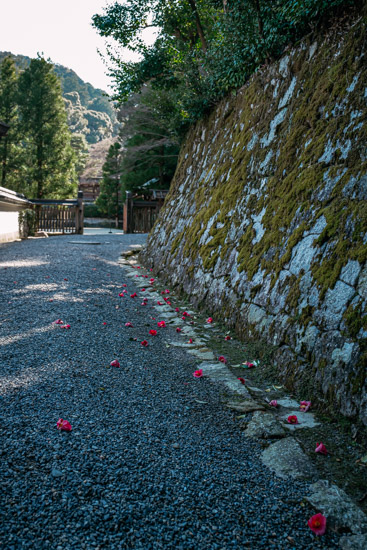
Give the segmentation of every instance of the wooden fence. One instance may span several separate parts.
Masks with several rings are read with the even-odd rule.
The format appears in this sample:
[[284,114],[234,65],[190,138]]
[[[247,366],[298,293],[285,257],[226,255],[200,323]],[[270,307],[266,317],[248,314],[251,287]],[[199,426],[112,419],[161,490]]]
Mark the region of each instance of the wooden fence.
[[165,191],[155,191],[153,196],[157,197],[152,200],[142,200],[139,198],[133,198],[132,192],[126,192],[126,200],[124,205],[123,218],[123,228],[125,233],[149,233],[153,226],[157,218],[167,192]]
[[47,200],[33,199],[31,201],[35,208],[36,212],[37,230],[52,234],[83,234],[84,222],[84,216],[83,193],[79,191],[77,200]]

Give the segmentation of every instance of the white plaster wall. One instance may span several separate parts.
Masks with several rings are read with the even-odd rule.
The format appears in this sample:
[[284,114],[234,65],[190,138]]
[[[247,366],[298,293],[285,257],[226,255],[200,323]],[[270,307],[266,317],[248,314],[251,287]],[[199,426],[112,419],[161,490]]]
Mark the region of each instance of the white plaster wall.
[[5,242],[14,240],[19,238],[19,229],[18,220],[19,212],[15,211],[7,211],[9,212],[0,211],[0,242]]

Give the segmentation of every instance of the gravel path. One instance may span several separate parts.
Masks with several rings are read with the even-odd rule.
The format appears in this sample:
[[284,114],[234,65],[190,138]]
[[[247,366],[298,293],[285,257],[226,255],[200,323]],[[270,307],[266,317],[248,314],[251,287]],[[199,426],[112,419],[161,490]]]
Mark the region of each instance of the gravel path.
[[[301,503],[307,484],[278,480],[259,461],[261,447],[243,436],[233,413],[221,405],[222,387],[206,379],[194,379],[195,361],[183,350],[166,346],[167,339],[176,337],[173,328],[157,329],[158,314],[150,305],[142,308],[140,299],[131,299],[129,294],[138,289],[117,262],[122,251],[145,240],[143,235],[95,235],[81,237],[69,236],[0,245],[0,448],[1,470],[0,493],[0,547],[8,550],[25,548],[61,550],[94,549],[223,549],[302,549],[337,548],[338,536],[330,532],[318,538],[308,529],[307,520],[315,511]],[[69,421],[73,428],[71,433],[57,431],[56,422],[60,417]],[[72,327],[68,330],[51,323],[59,318]],[[72,245],[71,241],[102,242],[98,245]],[[128,298],[118,297],[124,283],[128,285]],[[106,368],[114,358],[120,360],[121,368]],[[153,337],[147,332],[154,327],[159,335]],[[145,339],[150,343],[146,349],[139,343]],[[124,327],[129,320],[135,328]]]

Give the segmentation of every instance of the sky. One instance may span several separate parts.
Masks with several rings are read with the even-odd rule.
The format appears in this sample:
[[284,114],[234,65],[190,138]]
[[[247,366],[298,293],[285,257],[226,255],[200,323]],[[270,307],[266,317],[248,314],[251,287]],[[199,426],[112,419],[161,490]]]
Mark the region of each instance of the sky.
[[[52,62],[60,64],[72,69],[84,80],[91,83],[95,87],[110,91],[111,79],[106,75],[107,68],[96,49],[105,50],[105,41],[91,25],[91,19],[94,14],[101,14],[105,6],[112,3],[112,0],[0,0],[0,19],[1,23],[0,42],[0,51],[9,51],[15,54],[21,54],[31,57],[36,57],[38,52],[44,54],[45,58],[51,58]],[[124,57],[127,61],[130,55],[125,53]]]

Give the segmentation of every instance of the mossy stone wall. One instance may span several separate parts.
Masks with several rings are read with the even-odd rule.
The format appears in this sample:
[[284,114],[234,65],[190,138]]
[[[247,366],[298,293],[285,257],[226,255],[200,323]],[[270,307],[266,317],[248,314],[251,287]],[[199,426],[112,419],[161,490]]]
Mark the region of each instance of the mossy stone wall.
[[277,347],[275,360],[279,376],[290,388],[307,386],[307,397],[322,402],[349,417],[358,417],[367,426],[367,265],[367,73],[366,20],[362,17],[334,28],[320,38],[307,39],[289,51],[276,63],[259,71],[237,94],[222,102],[210,116],[193,127],[182,150],[172,187],[143,254],[143,260],[165,279],[187,294],[196,305],[201,305],[231,326],[244,338],[259,339]]

